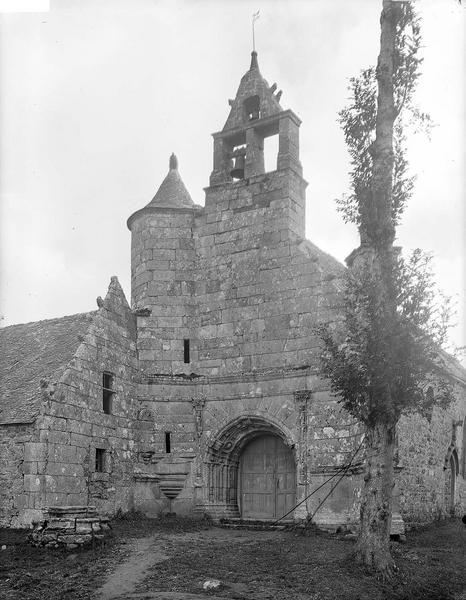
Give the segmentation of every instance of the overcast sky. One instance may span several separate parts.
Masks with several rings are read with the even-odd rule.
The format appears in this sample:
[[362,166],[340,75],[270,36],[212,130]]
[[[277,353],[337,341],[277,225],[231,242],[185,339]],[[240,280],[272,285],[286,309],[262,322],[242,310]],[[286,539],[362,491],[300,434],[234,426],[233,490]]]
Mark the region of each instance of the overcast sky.
[[[348,157],[336,114],[346,103],[348,78],[377,60],[381,1],[371,0],[183,0],[52,0],[49,12],[0,15],[0,106],[1,284],[0,309],[6,325],[94,310],[96,296],[105,295],[111,275],[116,275],[130,298],[130,234],[126,227],[126,217],[150,201],[167,172],[170,152],[178,154],[181,175],[195,202],[204,205],[204,192],[212,167],[212,133],[221,130],[229,112],[228,99],[233,97],[251,58],[251,14],[260,8],[261,15],[256,24],[256,43],[262,75],[283,90],[282,107],[292,109],[301,117],[301,159],[307,181],[307,238],[342,261],[359,242],[354,227],[344,224],[333,200],[348,191]],[[424,65],[416,101],[436,123],[430,142],[423,136],[410,139],[410,163],[419,180],[398,233],[398,243],[408,250],[417,247],[433,252],[438,283],[448,294],[457,296],[461,322],[454,334],[456,343],[466,343],[465,241],[466,237],[466,10],[453,0],[421,0]]]

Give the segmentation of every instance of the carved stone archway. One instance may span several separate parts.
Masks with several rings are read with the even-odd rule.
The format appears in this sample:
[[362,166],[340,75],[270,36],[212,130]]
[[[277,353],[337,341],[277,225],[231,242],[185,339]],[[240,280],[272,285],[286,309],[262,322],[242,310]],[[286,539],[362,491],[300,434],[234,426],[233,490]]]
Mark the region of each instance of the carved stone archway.
[[238,469],[240,457],[243,450],[248,443],[259,435],[268,434],[276,435],[289,447],[294,451],[295,444],[289,432],[280,425],[265,417],[258,415],[244,415],[233,420],[218,433],[208,446],[206,454],[207,495],[204,509],[215,518],[226,517],[239,517],[238,502]]
[[459,473],[459,462],[457,450],[452,443],[448,448],[444,464],[445,481],[444,484],[444,500],[445,512],[450,515],[453,515],[455,510],[456,494],[456,480]]

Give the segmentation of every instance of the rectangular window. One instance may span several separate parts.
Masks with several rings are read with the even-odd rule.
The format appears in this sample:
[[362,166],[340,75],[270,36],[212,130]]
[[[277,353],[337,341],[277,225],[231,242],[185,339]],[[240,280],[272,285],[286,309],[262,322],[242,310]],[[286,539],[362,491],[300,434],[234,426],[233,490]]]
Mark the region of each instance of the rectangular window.
[[165,432],[165,451],[166,453],[170,453],[171,451],[171,432]]
[[184,363],[190,363],[190,340],[188,339],[184,339]]
[[102,402],[103,412],[106,414],[112,414],[113,402],[113,396],[115,392],[113,388],[114,384],[114,375],[108,372],[103,372],[102,383],[103,390],[102,395]]
[[95,461],[95,472],[99,472],[101,473],[105,471],[105,457],[106,453],[105,449],[96,448]]

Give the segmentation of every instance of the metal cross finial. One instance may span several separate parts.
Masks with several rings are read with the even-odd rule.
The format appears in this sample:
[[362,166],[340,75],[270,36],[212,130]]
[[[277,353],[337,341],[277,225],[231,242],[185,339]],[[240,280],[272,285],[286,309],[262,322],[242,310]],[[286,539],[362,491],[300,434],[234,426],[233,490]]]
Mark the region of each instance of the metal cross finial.
[[252,16],[252,26],[253,46],[253,50],[255,53],[255,22],[260,16],[260,10],[259,8]]

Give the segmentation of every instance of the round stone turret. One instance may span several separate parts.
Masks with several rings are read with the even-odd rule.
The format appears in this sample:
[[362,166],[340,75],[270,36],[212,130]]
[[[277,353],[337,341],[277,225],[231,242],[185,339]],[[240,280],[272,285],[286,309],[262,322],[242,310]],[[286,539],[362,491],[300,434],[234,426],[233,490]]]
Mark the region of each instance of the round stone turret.
[[[163,369],[170,370],[175,367],[171,361],[183,360],[183,340],[190,337],[189,308],[193,286],[195,267],[195,255],[192,236],[196,207],[179,174],[177,157],[172,153],[169,162],[169,171],[151,202],[130,216],[127,223],[132,235],[131,278],[131,295],[133,308],[150,310],[152,315],[139,320],[140,335],[147,326],[147,338],[140,350],[141,361],[147,360],[152,372]],[[163,334],[149,337],[149,329],[152,333],[156,329],[163,330]]]

